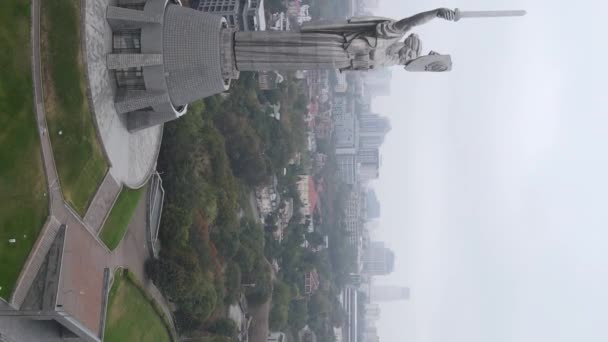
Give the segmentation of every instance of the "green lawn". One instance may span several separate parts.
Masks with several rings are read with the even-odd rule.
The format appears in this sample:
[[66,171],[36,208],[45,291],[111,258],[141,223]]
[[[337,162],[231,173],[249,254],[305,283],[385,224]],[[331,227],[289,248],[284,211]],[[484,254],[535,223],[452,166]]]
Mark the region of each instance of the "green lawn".
[[42,1],[42,52],[46,115],[56,163],[64,197],[81,216],[85,214],[88,206],[103,179],[108,167],[95,131],[93,118],[86,95],[86,82],[84,68],[81,59],[79,13],[80,1],[70,0],[54,0],[50,1]]
[[106,320],[104,342],[121,342],[125,341],[134,342],[171,342],[170,334],[163,320],[143,291],[126,275],[123,270],[116,271],[114,282],[111,289],[109,297],[109,303]]
[[102,229],[100,236],[101,239],[110,250],[114,250],[119,244],[126,232],[129,224],[141,197],[141,196],[145,191],[145,187],[137,190],[123,188]]
[[[0,297],[8,299],[12,292],[17,278],[28,255],[43,225],[48,212],[48,202],[44,194],[46,190],[46,179],[43,171],[38,130],[34,112],[31,74],[30,15],[30,0],[1,0],[0,5],[0,45],[4,51],[0,53],[0,288]],[[17,243],[9,244],[8,239],[16,239]]]

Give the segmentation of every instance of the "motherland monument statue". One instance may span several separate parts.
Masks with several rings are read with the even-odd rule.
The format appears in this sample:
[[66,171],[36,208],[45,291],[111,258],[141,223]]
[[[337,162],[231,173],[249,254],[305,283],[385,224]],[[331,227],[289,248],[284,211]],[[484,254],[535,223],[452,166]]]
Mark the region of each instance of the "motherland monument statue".
[[[452,21],[468,18],[523,16],[526,11],[464,11],[440,8],[424,12],[399,20],[377,17],[356,17],[345,20],[308,22],[298,31],[241,31],[229,26],[225,17],[182,7],[179,0],[118,0],[116,4],[107,6],[106,19],[112,34],[112,45],[107,57],[107,69],[113,72],[117,85],[114,105],[118,115],[125,115],[128,131],[133,132],[164,123],[185,114],[189,103],[229,90],[231,80],[238,79],[240,71],[279,71],[333,69],[343,71],[361,71],[401,65],[408,71],[442,72],[452,70],[451,56],[432,51],[425,55],[421,53],[422,43],[416,34],[409,34],[412,29],[437,18]],[[134,9],[133,2],[140,4]]]
[[462,18],[481,17],[516,16],[524,15],[525,11],[505,11],[463,12],[446,8],[438,8],[396,21],[388,18],[372,17],[355,17],[343,22],[321,22],[305,24],[299,32],[269,31],[235,32],[234,47],[236,68],[241,71],[292,70],[337,69],[342,70],[367,70],[398,65],[403,65],[407,71],[422,71],[439,72],[451,70],[452,64],[450,55],[445,55],[432,51],[427,55],[421,55],[421,42],[418,36],[412,32],[404,41],[400,40],[413,28],[439,18],[449,21],[457,21]]

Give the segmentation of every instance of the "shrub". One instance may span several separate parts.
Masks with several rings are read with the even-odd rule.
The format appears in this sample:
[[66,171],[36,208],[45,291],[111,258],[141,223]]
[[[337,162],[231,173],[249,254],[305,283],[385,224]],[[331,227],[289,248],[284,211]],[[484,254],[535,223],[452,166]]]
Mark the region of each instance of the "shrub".
[[236,324],[233,320],[226,318],[221,318],[216,320],[207,326],[207,331],[211,332],[211,333],[220,335],[232,338],[236,338],[238,334],[238,328]]
[[278,331],[282,330],[286,327],[288,320],[288,315],[290,302],[292,298],[292,294],[289,285],[279,280],[275,281],[272,296],[272,306],[269,319],[270,328],[274,331]]
[[234,262],[230,262],[227,267],[225,273],[225,280],[226,296],[225,300],[227,304],[232,304],[238,301],[241,291],[241,271],[238,265]]

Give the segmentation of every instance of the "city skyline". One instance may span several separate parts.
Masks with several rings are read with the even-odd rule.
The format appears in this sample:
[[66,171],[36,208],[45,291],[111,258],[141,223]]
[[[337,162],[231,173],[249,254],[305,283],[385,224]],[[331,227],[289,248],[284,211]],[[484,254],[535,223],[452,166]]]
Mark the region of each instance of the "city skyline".
[[[383,206],[379,239],[390,241],[399,261],[394,273],[381,282],[409,284],[415,296],[407,303],[382,305],[383,316],[378,326],[382,341],[452,342],[604,341],[607,337],[603,322],[607,298],[602,289],[608,284],[603,267],[607,256],[600,242],[606,240],[605,175],[608,162],[601,152],[606,144],[603,85],[606,73],[602,68],[571,68],[576,65],[601,65],[605,48],[595,40],[593,33],[607,30],[601,15],[607,4],[594,1],[583,1],[562,6],[554,2],[535,0],[500,1],[465,1],[447,5],[467,10],[524,9],[528,11],[526,18],[463,20],[454,24],[437,22],[414,31],[422,38],[424,51],[432,50],[453,55],[454,67],[450,73],[429,76],[394,72],[391,96],[375,99],[372,110],[389,114],[393,128],[383,147],[382,178],[374,185]],[[447,4],[440,2],[409,2],[382,0],[377,15],[394,15]],[[559,47],[566,41],[575,41],[584,51],[569,53]]]

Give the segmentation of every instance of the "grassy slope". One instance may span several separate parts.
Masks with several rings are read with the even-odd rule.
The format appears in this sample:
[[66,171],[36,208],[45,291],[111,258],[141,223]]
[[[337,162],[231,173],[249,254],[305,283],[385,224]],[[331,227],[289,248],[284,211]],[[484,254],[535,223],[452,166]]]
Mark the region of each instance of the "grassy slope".
[[[30,0],[1,0],[0,5],[0,45],[3,51],[0,55],[0,272],[0,297],[8,299],[12,291],[20,271],[35,241],[48,213],[45,177],[42,166],[40,146],[34,112],[30,60],[31,47],[30,42]],[[17,243],[9,245],[8,240],[13,238],[17,239]]]
[[108,311],[107,313],[104,342],[121,342],[125,341],[136,342],[140,341],[151,342],[170,342],[171,338],[161,318],[155,310],[152,304],[144,295],[139,288],[134,285],[130,280],[123,275],[122,271],[116,272],[114,283],[110,291]]
[[135,190],[124,188],[121,192],[105,223],[100,235],[101,240],[103,241],[110,250],[114,250],[119,244],[126,232],[129,224],[138,204],[142,194],[145,192],[145,187],[141,189]]
[[45,91],[45,103],[49,130],[60,180],[65,198],[80,215],[84,216],[86,210],[105,174],[108,167],[97,138],[92,115],[86,96],[86,83],[84,69],[80,56],[79,1],[69,0],[42,1],[42,37],[43,71]]

